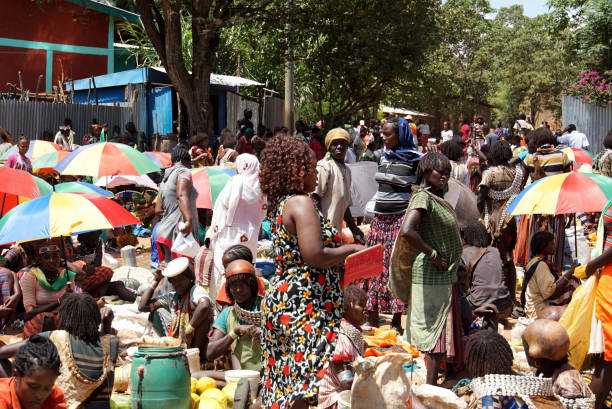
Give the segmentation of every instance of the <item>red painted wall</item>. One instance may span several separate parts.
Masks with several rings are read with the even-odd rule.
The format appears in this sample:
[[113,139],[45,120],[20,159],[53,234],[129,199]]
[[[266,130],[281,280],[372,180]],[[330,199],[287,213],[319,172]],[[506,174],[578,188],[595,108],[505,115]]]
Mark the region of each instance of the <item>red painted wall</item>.
[[82,46],[86,46],[108,48],[108,38],[109,16],[105,14],[78,6],[63,0],[42,1],[39,6],[36,1],[26,0],[0,0],[0,8],[4,17],[0,26],[0,37]]
[[70,74],[71,64],[72,62],[72,74],[74,79],[80,79],[92,76],[102,75],[107,73],[107,57],[99,55],[88,55],[71,53],[55,52],[53,54],[53,85],[57,85],[59,80],[61,80],[62,70],[63,68],[64,79],[70,79]]
[[24,88],[29,89],[34,93],[38,77],[42,73],[43,79],[40,91],[45,92],[45,86],[46,56],[46,50],[32,50],[20,48],[8,47],[0,47],[0,56],[1,60],[0,67],[0,91],[5,92],[10,90],[6,83],[9,82],[19,86],[18,77],[18,71],[21,69],[24,86]]

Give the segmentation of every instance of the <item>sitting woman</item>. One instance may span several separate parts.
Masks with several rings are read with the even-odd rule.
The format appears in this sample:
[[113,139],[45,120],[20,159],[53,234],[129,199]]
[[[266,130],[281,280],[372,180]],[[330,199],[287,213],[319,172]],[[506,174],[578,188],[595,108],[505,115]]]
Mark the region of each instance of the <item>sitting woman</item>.
[[97,298],[106,295],[116,295],[123,300],[133,302],[136,300],[136,294],[126,289],[124,284],[120,281],[111,281],[114,272],[110,268],[102,266],[102,259],[103,253],[102,248],[101,231],[98,230],[77,235],[79,245],[75,249],[74,258],[77,260],[72,263],[85,273],[78,281],[82,289]]
[[[65,396],[61,389],[54,384],[60,373],[60,359],[56,347],[46,338],[39,336],[34,336],[23,342],[16,353],[13,368],[13,376],[0,379],[0,409],[66,409]],[[8,358],[0,354],[0,358]]]
[[484,225],[478,221],[472,221],[463,231],[464,246],[462,256],[462,264],[465,268],[466,273],[467,300],[474,314],[485,317],[484,327],[496,329],[499,319],[507,318],[512,311],[513,303],[510,293],[504,282],[502,262],[498,249],[491,246],[491,237]]
[[[252,264],[253,256],[251,251],[248,247],[238,244],[229,247],[224,253],[221,261],[223,265],[224,270],[227,269],[229,264],[236,260],[245,260]],[[221,306],[234,305],[234,301],[228,295],[226,282],[224,282],[221,287],[215,301]],[[264,298],[266,289],[266,283],[264,279],[258,276],[256,276],[258,286],[257,295]]]
[[29,320],[24,327],[24,338],[45,331],[54,330],[57,326],[57,312],[61,299],[67,292],[72,292],[75,287],[79,293],[80,289],[73,281],[77,275],[61,266],[60,248],[50,240],[38,248],[38,258],[36,263],[24,273],[20,281],[23,294],[23,303]]
[[250,262],[243,260],[237,260],[230,263],[226,269],[226,283],[228,290],[228,296],[234,305],[226,308],[219,314],[213,326],[213,332],[207,352],[207,360],[212,361],[221,356],[231,347],[232,351],[232,365],[233,369],[261,370],[261,317],[260,308],[262,299],[258,295],[258,284],[253,266]]
[[331,364],[320,384],[318,405],[318,409],[337,409],[339,393],[345,390],[350,390],[352,385],[352,377],[339,379],[339,374],[346,370],[352,370],[351,364],[359,357],[364,355],[365,349],[365,343],[361,331],[361,325],[366,322],[367,317],[365,313],[367,301],[367,294],[358,286],[352,285],[344,288],[343,295],[344,312]]
[[[119,341],[117,337],[111,335],[101,335],[98,329],[101,325],[102,334],[110,333],[112,318],[112,311],[106,307],[101,312],[95,300],[88,294],[68,294],[62,301],[59,310],[59,330],[41,333],[40,336],[47,338],[56,346],[63,369],[56,382],[65,395],[67,408],[99,409],[108,409],[114,381],[114,369],[119,350]],[[14,354],[27,340],[20,343],[7,345],[0,348],[0,357],[5,358]]]
[[[169,262],[165,268],[157,270],[151,287],[143,292],[138,308],[142,312],[151,312],[149,318],[159,336],[168,336],[178,338],[184,341],[188,348],[200,348],[200,357],[205,357],[208,340],[207,335],[210,327],[211,317],[211,304],[206,290],[195,283],[195,276],[188,257],[180,257]],[[154,291],[165,276],[175,290],[160,297],[153,298]]]
[[573,292],[579,283],[573,277],[574,267],[559,277],[556,267],[548,260],[548,256],[554,254],[556,250],[554,234],[544,231],[535,233],[530,244],[533,257],[526,266],[521,295],[521,301],[527,317],[535,320],[548,306],[566,306],[571,299]]

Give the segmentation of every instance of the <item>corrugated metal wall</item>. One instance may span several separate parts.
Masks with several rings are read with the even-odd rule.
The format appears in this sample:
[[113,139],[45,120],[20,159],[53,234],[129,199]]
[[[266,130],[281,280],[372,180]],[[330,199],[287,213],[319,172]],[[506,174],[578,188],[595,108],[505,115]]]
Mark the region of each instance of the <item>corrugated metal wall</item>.
[[267,128],[274,129],[275,126],[280,126],[284,125],[283,111],[284,109],[284,100],[280,98],[272,96],[274,97],[267,97],[265,100],[265,105],[264,109],[263,122]]
[[137,128],[141,129],[140,117],[134,114],[133,108],[98,105],[66,104],[43,102],[0,101],[0,125],[9,132],[14,139],[23,134],[30,139],[40,139],[44,131],[49,130],[55,135],[59,126],[63,124],[65,117],[72,118],[73,128],[76,133],[78,143],[83,135],[88,133],[92,118],[96,118],[100,124],[107,124],[110,132],[113,125],[119,125],[123,131],[126,123],[130,121],[134,122]]
[[612,129],[612,104],[605,107],[584,103],[581,98],[573,96],[568,96],[564,95],[562,98],[562,106],[563,126],[565,127],[571,124],[575,124],[578,131],[586,134],[591,146],[590,150],[595,153],[600,152],[603,148],[603,140],[608,131]]
[[253,123],[256,131],[258,124],[258,103],[244,99],[234,93],[228,91],[226,92],[227,98],[227,127],[236,135],[238,131],[237,126],[237,121],[243,118],[243,112],[246,108],[250,108],[253,113],[251,120]]

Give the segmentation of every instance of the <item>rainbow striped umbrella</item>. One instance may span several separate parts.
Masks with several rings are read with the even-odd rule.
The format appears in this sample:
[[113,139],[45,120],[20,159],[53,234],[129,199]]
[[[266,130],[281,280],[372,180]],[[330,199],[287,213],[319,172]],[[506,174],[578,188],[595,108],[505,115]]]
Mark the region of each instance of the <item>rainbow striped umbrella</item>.
[[594,158],[593,154],[588,151],[578,148],[568,147],[561,150],[565,152],[569,159],[575,163],[582,164],[591,164]]
[[53,168],[67,156],[71,153],[70,152],[63,150],[46,153],[36,158],[32,163],[32,167],[36,172],[45,173],[58,173]]
[[513,201],[507,209],[508,213],[516,215],[525,214],[550,214],[554,215],[587,212],[600,212],[612,197],[612,178],[596,174],[571,172],[546,177],[533,183],[523,190]]
[[111,229],[115,227],[141,223],[134,216],[121,206],[113,201],[96,194],[68,193],[54,193],[50,195],[34,199],[17,206],[0,219],[0,243],[4,244],[56,237],[103,229]]
[[0,167],[0,215],[3,215],[19,204],[34,198],[51,194],[53,190],[52,186],[41,178],[34,176],[29,173],[24,171],[6,167]]
[[140,175],[153,172],[158,172],[160,169],[144,154],[133,148],[121,143],[102,142],[83,146],[72,152],[54,168],[62,175],[80,175],[100,177],[104,176],[125,175]]
[[[31,140],[30,142],[28,152],[27,150],[26,155],[30,160],[34,160],[43,155],[50,152],[62,151],[62,147],[52,142],[41,140]],[[11,154],[17,151],[17,147],[16,145],[9,149],[6,153],[0,157],[0,161],[6,161]]]
[[144,152],[144,155],[150,158],[153,162],[157,166],[161,168],[167,168],[172,166],[171,157],[169,153],[154,151],[150,152]]
[[236,175],[236,171],[234,169],[221,167],[202,167],[202,168],[191,169],[194,186],[198,192],[198,196],[196,202],[197,208],[213,209],[215,201],[220,193],[232,176]]
[[84,182],[64,182],[66,183],[61,183],[54,186],[55,192],[62,193],[90,193],[99,195],[104,197],[111,198],[115,196],[112,193],[102,188],[92,184]]

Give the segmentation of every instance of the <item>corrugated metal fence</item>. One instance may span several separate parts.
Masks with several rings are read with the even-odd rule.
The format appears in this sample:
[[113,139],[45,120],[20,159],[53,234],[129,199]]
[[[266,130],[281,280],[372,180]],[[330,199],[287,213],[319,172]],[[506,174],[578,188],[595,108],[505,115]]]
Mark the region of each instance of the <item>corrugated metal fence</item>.
[[89,132],[89,127],[93,118],[97,119],[99,124],[107,124],[109,133],[114,125],[120,126],[123,132],[126,123],[130,121],[134,122],[137,128],[141,129],[140,119],[132,108],[100,105],[65,104],[45,102],[30,102],[10,101],[0,101],[0,126],[7,130],[15,140],[19,135],[24,135],[30,139],[41,139],[43,132],[49,130],[54,135],[67,117],[72,119],[73,127],[79,141],[81,136]]
[[578,131],[586,134],[590,144],[590,151],[596,153],[603,149],[603,141],[608,131],[612,129],[612,104],[605,107],[584,103],[581,98],[573,96],[568,96],[564,95],[562,98],[562,106],[563,126],[565,127],[571,124],[575,124]]

